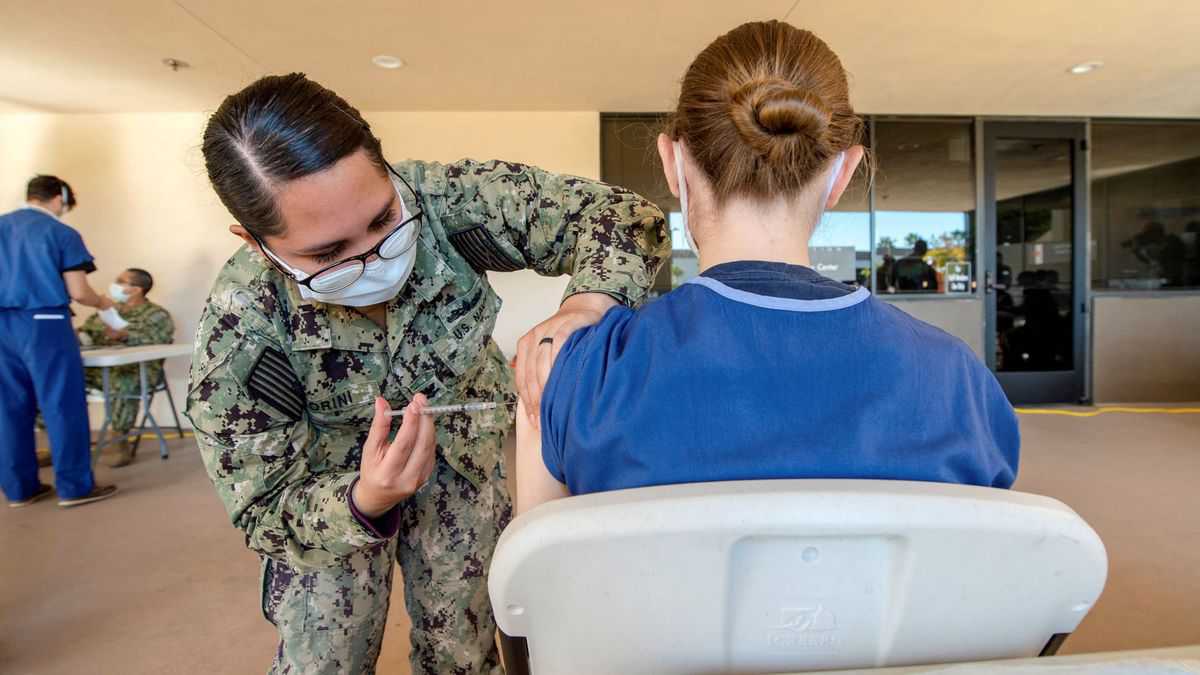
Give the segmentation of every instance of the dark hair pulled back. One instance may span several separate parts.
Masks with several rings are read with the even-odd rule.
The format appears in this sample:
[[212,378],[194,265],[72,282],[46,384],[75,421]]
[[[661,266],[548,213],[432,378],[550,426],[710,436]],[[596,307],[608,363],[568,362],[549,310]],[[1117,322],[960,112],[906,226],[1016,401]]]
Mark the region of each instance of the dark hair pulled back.
[[326,169],[362,147],[381,171],[385,171],[380,142],[360,113],[334,92],[309,79],[302,72],[264,77],[225,99],[209,120],[204,132],[202,150],[209,179],[222,202],[243,227],[257,236],[277,236],[284,228],[275,197],[276,186]]
[[684,141],[692,158],[711,180],[718,204],[734,196],[765,198],[794,193],[806,186],[834,155],[862,141],[863,124],[850,105],[846,72],[836,54],[815,34],[778,21],[746,23],[717,38],[696,57],[683,78],[677,109],[669,116],[666,133],[673,138]]

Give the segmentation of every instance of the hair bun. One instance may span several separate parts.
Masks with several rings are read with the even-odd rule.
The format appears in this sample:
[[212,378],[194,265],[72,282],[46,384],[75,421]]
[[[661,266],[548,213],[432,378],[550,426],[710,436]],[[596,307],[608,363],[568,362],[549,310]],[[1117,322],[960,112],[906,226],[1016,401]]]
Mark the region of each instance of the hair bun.
[[745,84],[731,96],[731,113],[736,126],[743,139],[761,153],[769,154],[770,146],[781,137],[799,136],[807,138],[811,143],[821,144],[832,117],[831,111],[815,93],[800,88],[789,82],[781,80],[756,80]]
[[685,72],[676,111],[669,117],[665,131],[670,138],[686,141],[690,157],[711,181],[717,205],[736,195],[765,200],[797,195],[822,174],[832,157],[861,141],[863,125],[850,104],[846,73],[838,57],[818,36],[782,21],[748,22],[715,39],[699,54]]

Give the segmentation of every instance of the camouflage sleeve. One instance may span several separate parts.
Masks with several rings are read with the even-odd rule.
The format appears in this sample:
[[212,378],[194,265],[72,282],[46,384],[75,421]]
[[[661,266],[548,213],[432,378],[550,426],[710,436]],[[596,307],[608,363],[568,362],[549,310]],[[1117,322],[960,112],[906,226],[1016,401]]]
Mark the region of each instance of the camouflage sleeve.
[[447,207],[445,222],[452,244],[478,267],[503,271],[528,267],[545,276],[573,275],[564,296],[587,292],[604,292],[633,307],[642,302],[671,246],[662,210],[633,192],[592,180],[549,172],[530,166],[499,161],[479,162],[464,160],[445,166],[430,166],[429,171],[445,171]]
[[105,333],[105,326],[102,322],[97,314],[93,314],[76,330],[81,334],[88,336],[92,345],[102,346],[108,343]]
[[174,324],[170,315],[166,310],[159,307],[155,307],[146,312],[129,318],[130,325],[126,328],[128,337],[125,343],[130,346],[157,344],[167,344],[173,341],[174,333]]
[[308,425],[306,416],[292,417],[249,394],[249,376],[266,349],[279,349],[279,345],[264,335],[246,330],[244,325],[253,321],[253,312],[216,307],[211,300],[201,319],[190,379],[186,413],[193,425],[205,467],[234,525],[245,532],[248,548],[303,569],[327,567],[363,548],[386,541],[380,534],[359,521],[350,508],[348,494],[358,472],[332,471],[315,472],[308,462],[309,445],[317,435]]

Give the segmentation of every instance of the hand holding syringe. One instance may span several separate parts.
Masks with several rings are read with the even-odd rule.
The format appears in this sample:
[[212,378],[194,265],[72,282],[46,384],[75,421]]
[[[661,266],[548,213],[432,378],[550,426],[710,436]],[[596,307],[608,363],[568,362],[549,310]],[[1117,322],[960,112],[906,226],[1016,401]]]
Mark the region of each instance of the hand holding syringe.
[[383,397],[377,397],[374,406],[374,417],[366,440],[363,446],[358,478],[353,481],[349,497],[352,507],[368,518],[377,518],[416,493],[432,474],[436,461],[436,430],[432,417],[420,413],[428,405],[424,395],[417,393],[407,407],[402,424],[390,440],[393,414],[388,403]]
[[[436,453],[436,433],[432,417],[438,414],[492,410],[499,405],[495,402],[469,402],[431,407],[423,394],[417,394],[403,410],[392,410],[385,399],[377,397],[374,404],[375,414],[362,454],[359,476],[351,488],[350,500],[358,512],[370,518],[379,517],[397,504],[412,496],[428,480],[434,469]],[[391,419],[397,416],[405,416],[401,426],[392,440],[388,440],[392,423]]]

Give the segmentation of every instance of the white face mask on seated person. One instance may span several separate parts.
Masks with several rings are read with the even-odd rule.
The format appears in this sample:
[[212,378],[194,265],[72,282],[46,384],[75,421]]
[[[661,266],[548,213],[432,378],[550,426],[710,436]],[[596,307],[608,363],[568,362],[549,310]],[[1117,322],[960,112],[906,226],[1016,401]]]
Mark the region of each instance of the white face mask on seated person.
[[130,296],[123,286],[117,282],[113,282],[108,289],[110,298],[116,302],[121,303],[127,302]]
[[[700,253],[689,227],[688,220],[688,199],[686,182],[683,167],[683,146],[679,140],[673,141],[682,222],[688,245],[698,258]],[[820,215],[818,219],[818,226],[824,217],[826,205],[839,176],[847,153],[842,150],[833,160],[831,169],[820,202]]]

